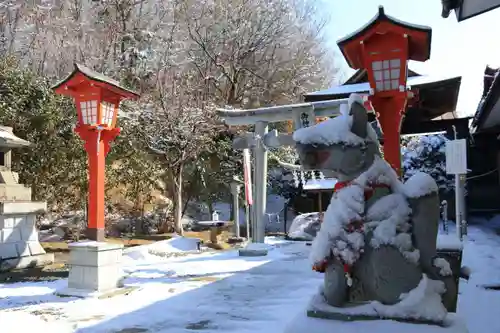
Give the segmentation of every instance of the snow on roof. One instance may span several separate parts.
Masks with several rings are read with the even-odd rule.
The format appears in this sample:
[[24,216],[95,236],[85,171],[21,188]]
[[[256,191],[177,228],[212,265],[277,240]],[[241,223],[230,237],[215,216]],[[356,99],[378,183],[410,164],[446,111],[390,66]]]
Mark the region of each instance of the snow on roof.
[[437,239],[437,248],[441,250],[462,250],[463,248],[463,243],[458,237],[456,234],[438,234]]
[[294,179],[295,187],[299,187],[301,183],[303,191],[332,190],[337,182],[337,179],[333,178],[325,178],[324,174],[320,171],[297,171],[293,170],[292,173]]
[[395,24],[409,28],[419,30],[427,31],[431,34],[432,29],[431,27],[407,22],[401,20],[386,14],[383,6],[379,6],[379,10],[377,14],[370,20],[366,24],[344,37],[338,41],[337,40],[337,44],[341,44],[353,38],[357,35],[362,33],[369,28],[378,21],[386,20],[391,21]]
[[330,189],[333,191],[334,187],[337,182],[337,179],[331,178],[327,178],[325,179],[313,179],[307,180],[305,184],[303,186],[303,190],[307,191],[308,190],[326,190]]
[[[305,95],[308,96],[335,95],[342,95],[354,93],[361,93],[368,92],[370,88],[369,83],[365,82],[366,83],[361,83],[346,85],[341,85],[337,86],[324,90],[313,92]],[[460,78],[461,77],[438,77],[426,75],[422,75],[418,76],[408,77],[407,82],[407,87],[410,88],[413,86],[417,87],[426,84]]]
[[0,126],[0,146],[13,148],[25,146],[29,146],[30,142],[27,141],[16,136],[7,129],[5,128],[1,128]]

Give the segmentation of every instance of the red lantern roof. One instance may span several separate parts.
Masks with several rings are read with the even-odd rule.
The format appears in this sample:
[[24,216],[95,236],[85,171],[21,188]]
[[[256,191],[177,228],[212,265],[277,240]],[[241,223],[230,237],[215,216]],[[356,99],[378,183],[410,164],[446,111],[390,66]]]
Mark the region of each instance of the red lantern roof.
[[385,14],[383,6],[380,6],[378,14],[364,26],[360,29],[338,41],[337,43],[350,67],[356,69],[364,68],[363,55],[362,47],[360,42],[369,40],[373,36],[377,34],[385,34],[390,32],[408,36],[409,44],[409,60],[424,61],[428,60],[430,56],[432,30],[430,27],[412,24],[401,21]]
[[55,91],[58,94],[75,97],[75,95],[80,95],[86,91],[88,91],[91,86],[106,90],[117,97],[123,98],[137,99],[140,97],[138,93],[123,87],[118,82],[113,79],[96,72],[82,65],[75,63],[73,72],[69,76],[52,87]]

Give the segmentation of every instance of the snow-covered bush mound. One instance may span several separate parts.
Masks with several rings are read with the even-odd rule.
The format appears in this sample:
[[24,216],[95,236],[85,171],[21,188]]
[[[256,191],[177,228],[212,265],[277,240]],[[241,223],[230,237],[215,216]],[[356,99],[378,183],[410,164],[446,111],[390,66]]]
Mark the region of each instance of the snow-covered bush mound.
[[294,239],[308,240],[309,241],[315,239],[316,235],[320,228],[320,213],[316,212],[299,215],[295,217],[289,229],[288,236],[289,238]]
[[199,252],[200,240],[196,238],[190,238],[178,236],[167,240],[156,242],[152,244],[138,246],[130,248],[124,250],[124,256],[132,260],[151,260],[158,259],[154,257],[162,257],[184,253],[195,253]]

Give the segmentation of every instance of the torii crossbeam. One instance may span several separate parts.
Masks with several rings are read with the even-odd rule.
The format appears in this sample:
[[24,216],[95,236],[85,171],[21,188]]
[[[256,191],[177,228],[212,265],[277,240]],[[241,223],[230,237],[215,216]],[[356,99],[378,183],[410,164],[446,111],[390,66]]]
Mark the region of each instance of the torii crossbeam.
[[236,149],[252,148],[255,155],[254,180],[255,197],[252,218],[252,242],[259,243],[263,243],[265,236],[265,219],[267,192],[267,152],[266,147],[270,147],[275,148],[280,146],[295,145],[291,135],[279,134],[275,131],[268,133],[268,124],[293,120],[295,130],[301,128],[310,126],[316,124],[316,118],[335,116],[339,115],[341,105],[347,105],[348,99],[332,100],[286,105],[244,110],[233,110],[221,109],[217,110],[218,116],[222,118],[226,124],[232,126],[251,125],[255,125],[254,132],[235,139],[232,146]]

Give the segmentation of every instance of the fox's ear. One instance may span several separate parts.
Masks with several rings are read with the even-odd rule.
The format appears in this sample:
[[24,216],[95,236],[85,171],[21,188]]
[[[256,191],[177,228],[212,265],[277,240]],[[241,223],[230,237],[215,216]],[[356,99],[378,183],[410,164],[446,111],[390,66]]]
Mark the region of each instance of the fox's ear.
[[351,94],[348,102],[349,114],[352,118],[351,132],[356,135],[362,138],[366,138],[367,136],[368,114],[364,104],[363,98],[359,95],[355,94]]

